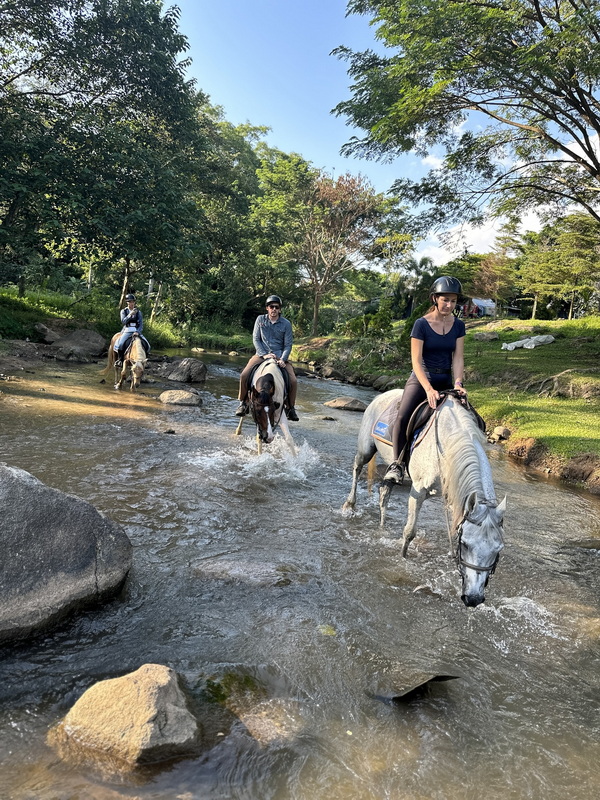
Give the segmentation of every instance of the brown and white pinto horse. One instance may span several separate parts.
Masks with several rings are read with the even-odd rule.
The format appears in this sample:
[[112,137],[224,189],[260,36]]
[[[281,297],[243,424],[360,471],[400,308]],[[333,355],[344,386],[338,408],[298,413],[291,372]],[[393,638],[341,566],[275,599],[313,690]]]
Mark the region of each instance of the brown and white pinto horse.
[[122,334],[118,333],[113,336],[109,347],[107,368],[103,372],[108,373],[114,366],[115,374],[115,378],[114,389],[121,389],[122,384],[127,375],[127,370],[130,369],[131,384],[130,389],[132,392],[139,388],[145,368],[147,360],[147,356],[140,337],[138,333],[134,333],[131,341],[125,353],[122,367],[115,366],[116,354],[114,348],[115,343]]
[[[284,411],[285,389],[285,383],[282,372],[273,359],[269,359],[260,364],[253,375],[248,397],[249,411],[257,427],[257,435],[258,455],[262,453],[262,443],[272,443],[275,435],[275,430],[278,424],[292,453],[296,453]],[[236,435],[240,435],[244,417],[241,418],[236,430]]]

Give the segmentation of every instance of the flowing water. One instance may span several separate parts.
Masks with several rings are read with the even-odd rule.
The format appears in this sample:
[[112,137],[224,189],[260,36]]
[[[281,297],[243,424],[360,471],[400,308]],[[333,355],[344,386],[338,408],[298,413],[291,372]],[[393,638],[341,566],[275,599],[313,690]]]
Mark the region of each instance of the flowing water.
[[[340,510],[348,491],[360,414],[327,409],[322,402],[342,394],[371,400],[372,391],[301,377],[298,407],[301,421],[290,426],[299,452],[293,458],[280,437],[258,457],[251,424],[234,437],[238,360],[211,361],[201,409],[162,406],[156,399],[163,385],[148,382],[136,397],[99,382],[98,367],[56,365],[18,373],[19,380],[0,383],[0,459],[30,472],[47,484],[85,499],[122,525],[134,545],[134,565],[122,594],[116,600],[71,618],[54,632],[2,650],[0,689],[0,798],[14,800],[73,800],[85,798],[303,800],[530,798],[585,800],[600,795],[599,641],[600,633],[600,504],[598,500],[519,469],[494,448],[489,451],[499,498],[507,494],[506,546],[483,605],[471,610],[461,604],[459,579],[449,555],[444,513],[438,498],[425,503],[408,560],[399,558],[398,537],[402,529],[408,487],[399,487],[391,496],[386,529],[379,530],[376,498],[361,482],[356,516],[344,519]],[[184,676],[205,717],[202,755],[147,772],[119,776],[61,761],[46,743],[46,734],[93,682],[131,672],[146,662],[169,665]],[[385,701],[421,672],[459,675],[409,703]],[[229,712],[208,701],[211,681],[230,686]]]

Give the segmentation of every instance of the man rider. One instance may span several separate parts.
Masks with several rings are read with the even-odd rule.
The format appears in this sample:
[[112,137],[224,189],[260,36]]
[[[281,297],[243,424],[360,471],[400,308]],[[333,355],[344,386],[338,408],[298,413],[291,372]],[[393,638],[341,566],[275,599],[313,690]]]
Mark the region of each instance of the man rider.
[[253,369],[265,360],[273,359],[281,369],[285,369],[289,378],[287,418],[292,421],[299,421],[295,408],[297,389],[297,380],[292,366],[288,361],[293,341],[292,327],[290,321],[281,316],[282,301],[278,295],[270,295],[266,301],[266,307],[267,313],[259,315],[256,320],[253,331],[253,341],[257,354],[251,357],[240,376],[239,395],[240,404],[235,413],[241,417],[248,413],[248,405],[246,401],[248,390],[248,385]]
[[135,306],[136,298],[134,294],[126,294],[127,306],[120,311],[120,319],[123,327],[119,339],[115,342],[114,349],[117,354],[117,358],[115,362],[115,366],[122,366],[124,355],[135,332],[140,333],[140,339],[147,355],[150,350],[150,346],[145,337],[141,335],[143,328],[142,312]]

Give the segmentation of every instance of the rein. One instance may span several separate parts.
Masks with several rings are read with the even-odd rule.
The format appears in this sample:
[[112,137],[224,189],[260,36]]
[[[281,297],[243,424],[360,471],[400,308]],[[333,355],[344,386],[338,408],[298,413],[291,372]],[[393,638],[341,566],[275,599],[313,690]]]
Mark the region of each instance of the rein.
[[[455,540],[456,544],[453,555],[459,573],[462,567],[470,568],[480,573],[488,573],[486,584],[490,577],[494,574],[501,554],[497,554],[492,564],[488,566],[479,566],[466,561],[461,554],[463,529],[465,521],[469,521],[473,524],[478,524],[475,520],[469,517],[468,513],[464,513],[456,528],[454,537],[452,536],[447,509],[446,510],[446,521],[448,533],[450,541]],[[441,461],[440,457],[441,447],[438,432],[438,411],[440,404],[435,410],[433,416],[433,420],[438,461],[438,471],[441,477]],[[478,502],[490,508],[495,508],[498,504],[484,498]],[[449,390],[443,393],[460,398],[459,393],[454,390]],[[462,404],[469,410],[473,409],[466,399]]]

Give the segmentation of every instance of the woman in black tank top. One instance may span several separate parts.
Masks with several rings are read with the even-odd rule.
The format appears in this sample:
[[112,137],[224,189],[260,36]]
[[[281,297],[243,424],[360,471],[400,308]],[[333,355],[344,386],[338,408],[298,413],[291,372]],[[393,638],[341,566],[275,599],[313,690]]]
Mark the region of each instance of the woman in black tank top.
[[427,313],[416,321],[411,332],[411,361],[413,370],[405,386],[397,417],[392,428],[391,436],[394,443],[394,458],[383,479],[401,483],[404,475],[403,455],[406,444],[406,431],[409,419],[417,406],[426,399],[431,407],[435,408],[440,398],[439,391],[454,388],[462,394],[466,395],[463,385],[465,324],[453,314],[457,304],[462,298],[462,287],[460,281],[450,276],[443,276],[435,280],[430,289],[431,306]]

